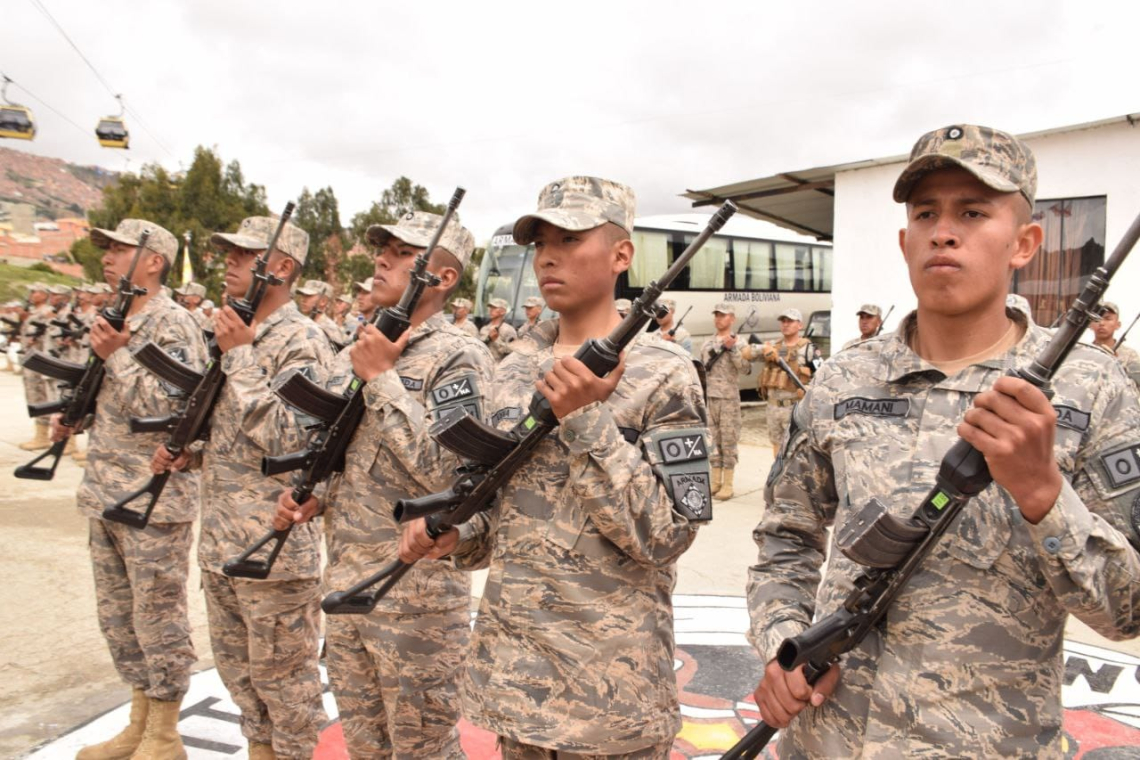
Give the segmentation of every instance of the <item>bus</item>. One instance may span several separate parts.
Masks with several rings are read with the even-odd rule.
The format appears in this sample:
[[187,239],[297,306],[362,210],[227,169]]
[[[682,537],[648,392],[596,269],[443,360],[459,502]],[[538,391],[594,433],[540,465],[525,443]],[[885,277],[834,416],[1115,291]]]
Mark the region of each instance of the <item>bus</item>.
[[[698,357],[703,343],[715,332],[711,310],[722,300],[736,305],[738,330],[763,340],[780,338],[778,316],[786,308],[796,308],[803,314],[805,333],[825,354],[829,354],[832,262],[832,246],[768,223],[736,215],[710,240],[663,295],[675,301],[677,318],[693,307],[683,324],[693,337],[693,356]],[[636,252],[630,269],[619,278],[614,298],[636,299],[650,281],[661,274],[708,223],[709,215],[684,213],[637,218],[631,238]],[[512,306],[506,318],[515,326],[526,320],[522,304],[528,296],[541,296],[533,266],[534,248],[514,243],[511,224],[497,228],[483,256],[476,285],[475,315],[483,322],[488,300],[502,297]],[[757,372],[741,377],[741,389],[755,388]],[[752,308],[756,313],[748,327],[741,326]],[[542,319],[555,316],[544,308]]]

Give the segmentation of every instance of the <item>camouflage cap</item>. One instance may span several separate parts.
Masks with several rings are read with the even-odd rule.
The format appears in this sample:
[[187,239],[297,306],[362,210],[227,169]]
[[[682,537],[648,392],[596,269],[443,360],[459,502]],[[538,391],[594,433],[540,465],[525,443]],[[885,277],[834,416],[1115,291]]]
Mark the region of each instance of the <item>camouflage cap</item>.
[[513,237],[519,245],[531,244],[538,222],[544,221],[563,229],[574,231],[590,230],[608,222],[618,225],[628,232],[632,232],[634,223],[636,199],[632,189],[619,183],[594,177],[572,176],[550,183],[540,192],[537,212],[519,217],[513,228]]
[[49,292],[49,286],[43,282],[38,281],[28,284],[26,284],[25,287],[29,292],[41,291],[46,293]]
[[736,315],[736,310],[734,305],[726,302],[720,302],[715,305],[713,311],[714,314],[719,313],[721,314]]
[[675,300],[662,298],[658,299],[658,303],[666,307],[670,312],[674,312],[676,309],[676,305]]
[[72,289],[70,286],[59,284],[48,286],[48,292],[53,295],[67,295],[72,293]]
[[346,295],[340,295],[337,300],[344,303],[351,305],[354,299],[350,295],[344,294]]
[[147,245],[148,249],[163,256],[169,264],[173,264],[178,250],[177,238],[167,230],[147,220],[135,219],[123,219],[113,231],[99,228],[91,228],[90,237],[93,244],[100,248],[108,249],[113,242],[131,246],[137,246],[142,232],[150,229]]
[[206,294],[206,287],[200,283],[195,283],[191,282],[186,284],[180,288],[175,289],[175,293],[184,296],[195,296],[204,298]]
[[628,313],[632,307],[632,303],[630,299],[623,298],[615,300],[614,304],[617,311],[624,313]]
[[500,298],[495,298],[488,301],[488,306],[491,308],[501,308],[509,311],[511,307],[508,301],[504,299]]
[[368,277],[363,281],[355,282],[354,287],[358,290],[367,292],[371,292],[373,285],[373,277]]
[[204,310],[211,309],[215,309],[215,303],[211,300],[205,300],[200,304],[200,308]]
[[871,316],[880,317],[882,316],[882,311],[880,307],[874,304],[863,304],[856,313],[857,315],[866,314]]
[[533,296],[526,298],[523,304],[524,308],[540,307],[544,307],[545,304],[542,298],[536,296]]
[[802,314],[797,308],[787,308],[780,313],[778,319],[787,319],[802,322]]
[[307,280],[296,290],[297,294],[304,296],[322,295],[331,297],[333,291],[331,285],[319,280]]
[[[429,244],[443,217],[433,213],[419,211],[405,213],[396,225],[372,225],[367,229],[366,238],[369,243],[377,247],[383,246],[393,237],[415,247],[424,248]],[[475,247],[473,234],[460,224],[457,212],[452,218],[440,239],[438,246],[445,249],[455,257],[463,269],[467,267]]]
[[1113,302],[1102,301],[1100,305],[1103,311],[1110,311],[1119,316],[1121,312],[1117,304]]
[[101,294],[111,294],[115,292],[115,291],[109,284],[105,283],[98,283],[92,286],[94,293]]
[[911,151],[909,163],[897,180],[893,192],[894,201],[901,203],[906,202],[915,185],[928,173],[950,167],[959,167],[969,172],[988,187],[1003,193],[1020,192],[1032,208],[1035,198],[1037,178],[1036,162],[1032,151],[1019,139],[1007,133],[987,127],[968,125],[955,125],[929,132],[920,138]]
[[[279,216],[256,216],[243,219],[235,233],[226,233],[216,232],[209,238],[212,244],[224,250],[233,247],[256,251],[264,251],[279,222]],[[275,248],[293,259],[302,266],[306,262],[309,243],[309,234],[289,221],[282,231]]]
[[451,302],[453,308],[464,308],[469,310],[473,308],[470,300],[465,298],[456,298]]

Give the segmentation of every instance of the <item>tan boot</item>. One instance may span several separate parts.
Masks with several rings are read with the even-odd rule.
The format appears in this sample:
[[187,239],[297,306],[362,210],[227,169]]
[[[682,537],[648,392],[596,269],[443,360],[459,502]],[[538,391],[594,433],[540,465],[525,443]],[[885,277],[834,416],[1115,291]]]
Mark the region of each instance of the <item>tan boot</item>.
[[35,429],[34,436],[30,441],[20,444],[19,448],[26,451],[33,451],[44,450],[50,448],[51,444],[47,425],[35,424],[34,429]]
[[712,479],[710,487],[710,493],[714,498],[722,485],[723,475],[723,469],[719,467],[713,466],[711,469],[711,475]]
[[725,501],[733,498],[734,494],[733,484],[734,468],[724,468],[722,476],[723,476],[722,485],[719,491],[714,495],[714,499],[720,501]]
[[187,760],[187,755],[177,728],[180,713],[181,699],[170,701],[150,699],[144,736],[141,742],[129,760]]
[[149,700],[142,689],[135,688],[132,692],[132,700],[128,727],[108,741],[81,749],[77,755],[75,760],[126,760],[130,758],[143,739],[147,720]]
[[276,755],[271,745],[263,743],[250,741],[249,746],[249,760],[276,760]]

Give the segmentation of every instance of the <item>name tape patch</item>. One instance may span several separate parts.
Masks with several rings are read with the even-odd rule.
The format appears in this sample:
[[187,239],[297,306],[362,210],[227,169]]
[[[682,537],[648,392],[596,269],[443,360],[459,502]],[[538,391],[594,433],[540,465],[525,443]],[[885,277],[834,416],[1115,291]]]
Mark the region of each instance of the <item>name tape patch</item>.
[[491,418],[494,425],[504,420],[515,421],[521,417],[521,407],[505,407],[493,413]]
[[910,399],[878,399],[859,397],[854,397],[837,402],[834,407],[834,420],[838,421],[850,414],[859,414],[878,417],[904,417],[909,413]]
[[659,449],[664,462],[668,464],[683,462],[699,459],[707,459],[708,455],[703,434],[693,434],[681,435],[668,438],[662,438],[659,442]]
[[1140,446],[1132,446],[1106,453],[1099,457],[1114,490],[1140,481]]
[[1054,405],[1057,415],[1056,425],[1080,432],[1084,432],[1088,430],[1091,418],[1090,414],[1073,407],[1062,405]]
[[431,393],[433,401],[436,405],[440,405],[466,398],[472,396],[474,391],[470,378],[461,378],[461,379],[450,382],[432,389]]
[[423,381],[424,380],[405,376],[400,376],[401,382],[406,390],[413,391],[419,391],[423,389]]

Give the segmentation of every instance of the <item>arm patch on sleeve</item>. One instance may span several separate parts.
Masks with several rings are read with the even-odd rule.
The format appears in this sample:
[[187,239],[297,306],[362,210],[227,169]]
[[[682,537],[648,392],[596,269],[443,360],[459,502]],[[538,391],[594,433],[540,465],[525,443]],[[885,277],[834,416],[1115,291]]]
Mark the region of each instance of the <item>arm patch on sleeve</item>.
[[642,444],[648,460],[657,478],[663,483],[670,498],[675,512],[693,522],[705,522],[712,519],[711,483],[705,428],[700,427],[657,430],[642,439]]
[[428,401],[433,420],[437,420],[450,410],[456,408],[462,408],[466,410],[477,419],[482,419],[482,396],[478,385],[477,376],[473,373],[468,373],[441,382],[432,387],[428,394]]

